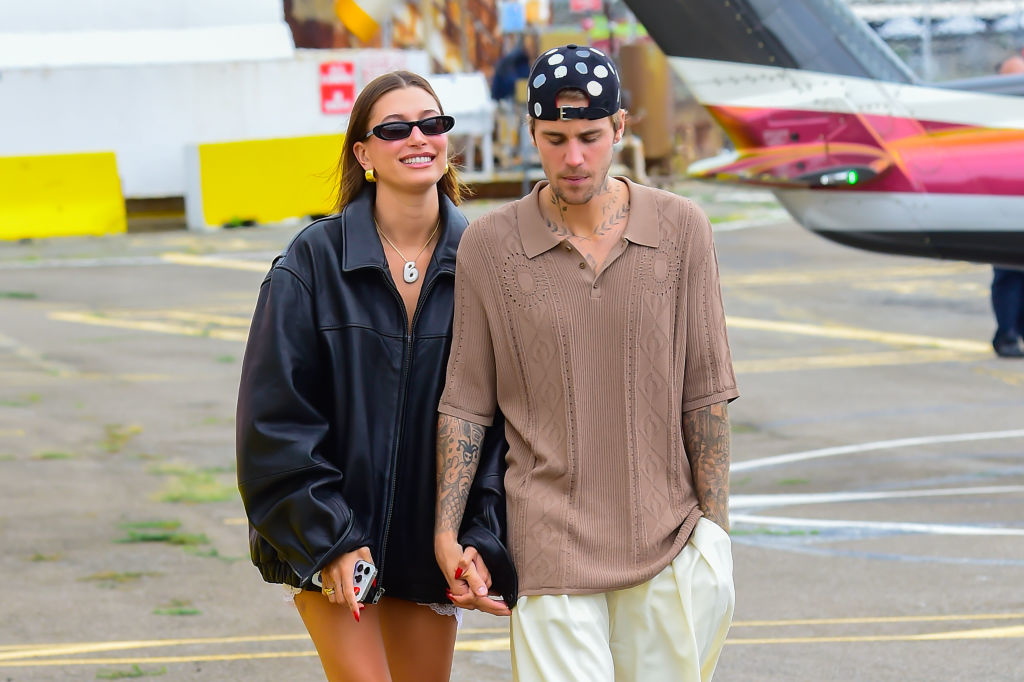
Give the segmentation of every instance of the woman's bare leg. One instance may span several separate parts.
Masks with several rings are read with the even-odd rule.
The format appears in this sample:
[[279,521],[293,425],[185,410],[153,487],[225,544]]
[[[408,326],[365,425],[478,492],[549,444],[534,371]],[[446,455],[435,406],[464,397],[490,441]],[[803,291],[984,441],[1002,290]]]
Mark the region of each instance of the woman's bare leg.
[[388,664],[379,616],[381,609],[373,605],[368,605],[363,609],[358,624],[346,606],[333,604],[319,592],[305,590],[295,596],[295,605],[314,643],[329,682],[389,682]]
[[438,615],[430,607],[400,599],[384,598],[378,604],[381,627],[391,678],[395,682],[447,682],[450,677],[457,627],[456,617]]

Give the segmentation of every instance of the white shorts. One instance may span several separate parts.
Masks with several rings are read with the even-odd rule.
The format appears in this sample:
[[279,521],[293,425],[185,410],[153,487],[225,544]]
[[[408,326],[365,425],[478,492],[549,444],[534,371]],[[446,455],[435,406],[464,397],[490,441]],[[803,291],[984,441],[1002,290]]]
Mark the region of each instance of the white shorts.
[[593,682],[649,682],[668,679],[674,682],[707,682],[711,679],[732,620],[735,598],[732,571],[731,541],[727,532],[715,523],[701,517],[688,543],[670,565],[649,581],[627,589],[595,594],[521,596],[511,616],[511,642],[513,675],[516,682],[555,682],[578,680]]

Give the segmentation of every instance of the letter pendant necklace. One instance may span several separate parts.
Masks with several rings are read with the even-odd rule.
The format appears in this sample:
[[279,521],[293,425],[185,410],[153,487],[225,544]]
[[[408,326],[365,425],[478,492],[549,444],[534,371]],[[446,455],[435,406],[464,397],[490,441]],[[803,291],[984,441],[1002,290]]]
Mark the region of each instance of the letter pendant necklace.
[[374,218],[375,227],[378,233],[395,251],[405,263],[403,269],[403,278],[405,282],[410,284],[416,282],[420,274],[416,266],[416,261],[422,254],[433,239],[439,229],[440,221],[440,215],[438,221],[430,235],[427,241],[417,254],[412,260],[406,258],[397,247],[381,229]]

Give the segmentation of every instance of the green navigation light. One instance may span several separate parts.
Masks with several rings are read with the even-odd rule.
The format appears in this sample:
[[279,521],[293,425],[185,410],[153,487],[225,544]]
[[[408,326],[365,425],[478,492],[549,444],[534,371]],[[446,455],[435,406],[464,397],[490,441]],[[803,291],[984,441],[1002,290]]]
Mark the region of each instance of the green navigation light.
[[849,185],[855,185],[858,181],[858,175],[856,171],[852,170],[847,173],[847,181]]

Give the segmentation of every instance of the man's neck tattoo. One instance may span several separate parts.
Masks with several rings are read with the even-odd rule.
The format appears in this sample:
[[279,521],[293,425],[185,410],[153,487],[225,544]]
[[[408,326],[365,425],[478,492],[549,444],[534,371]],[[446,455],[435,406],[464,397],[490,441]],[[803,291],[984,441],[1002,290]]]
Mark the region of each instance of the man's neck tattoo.
[[557,224],[546,218],[545,221],[548,228],[557,236],[564,238],[588,241],[597,239],[610,233],[627,219],[629,211],[629,202],[619,202],[610,179],[606,177],[601,187],[590,200],[601,199],[601,212],[603,216],[601,221],[596,227],[592,235],[577,235],[567,228],[565,218],[569,205],[560,199],[552,188],[550,200],[558,218]]

